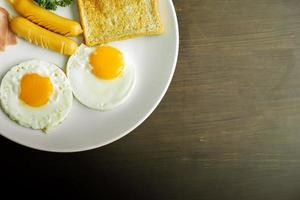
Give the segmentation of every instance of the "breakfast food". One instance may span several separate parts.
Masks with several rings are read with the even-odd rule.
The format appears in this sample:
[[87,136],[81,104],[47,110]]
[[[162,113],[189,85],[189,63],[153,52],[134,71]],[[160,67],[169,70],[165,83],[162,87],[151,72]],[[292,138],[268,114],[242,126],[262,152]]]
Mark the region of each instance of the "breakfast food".
[[1,35],[0,40],[0,49],[1,51],[5,50],[6,43],[8,31],[8,26],[7,11],[2,8],[0,10],[0,37]]
[[7,113],[10,118],[25,127],[35,129],[46,130],[59,124],[63,121],[71,110],[73,98],[70,83],[62,70],[53,64],[42,61],[32,60],[20,64],[12,68],[3,78],[0,88],[0,99],[3,110]]
[[40,7],[37,5],[31,0],[9,0],[15,10],[24,17],[33,22],[49,30],[60,34],[66,36],[76,36],[82,33],[82,29],[80,24],[77,22],[57,15],[45,9]]
[[12,32],[9,26],[9,22],[8,21],[9,15],[7,11],[4,8],[0,7],[0,51],[4,51],[7,44],[8,45],[13,45],[17,43],[16,36]]
[[78,46],[76,42],[64,36],[54,33],[43,28],[31,22],[25,18],[21,17],[16,17],[11,20],[10,26],[14,33],[23,38],[34,44],[38,45],[44,48],[47,48],[66,55],[72,55],[75,51],[77,47]]
[[130,59],[119,50],[113,46],[103,45],[96,48],[90,48],[82,44],[70,58],[67,65],[67,75],[72,86],[74,95],[80,102],[90,108],[103,111],[106,110],[110,110],[121,104],[128,96],[133,87],[135,80],[135,72],[134,68],[130,63]]
[[[65,74],[62,70],[53,64],[37,60],[31,60],[20,64],[10,69],[2,80],[0,87],[0,105],[8,116],[22,126],[39,130],[46,130],[59,124],[66,118],[72,107],[73,95],[84,105],[89,108],[101,111],[111,110],[122,104],[129,96],[134,87],[136,78],[135,68],[127,51],[121,51],[117,43],[107,45],[107,42],[132,38],[133,37],[163,33],[163,29],[158,10],[157,0],[78,0],[81,23],[83,27],[77,22],[59,16],[47,10],[62,6],[68,5],[74,0],[7,0],[21,16],[10,18],[6,10],[0,7],[0,51],[5,49],[5,45],[16,43],[16,38],[14,34],[36,45],[53,50],[60,53],[71,56],[68,61]],[[82,44],[80,46],[68,36],[77,36],[83,32],[86,45]]]
[[127,39],[138,36],[154,34],[159,34],[163,32],[163,26],[160,20],[157,3],[157,0],[82,0],[78,0],[78,4],[81,21],[84,31],[84,36],[86,45],[91,46],[97,45],[109,42],[111,41]]

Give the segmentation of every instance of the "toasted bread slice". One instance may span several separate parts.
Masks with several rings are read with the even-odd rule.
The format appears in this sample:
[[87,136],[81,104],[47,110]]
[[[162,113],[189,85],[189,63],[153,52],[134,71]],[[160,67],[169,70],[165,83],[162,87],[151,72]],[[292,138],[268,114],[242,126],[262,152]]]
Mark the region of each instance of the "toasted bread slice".
[[84,36],[86,45],[93,46],[113,41],[128,39],[133,37],[156,34],[159,34],[163,32],[163,26],[160,20],[158,9],[157,0],[78,0],[78,4],[81,21],[84,31]]

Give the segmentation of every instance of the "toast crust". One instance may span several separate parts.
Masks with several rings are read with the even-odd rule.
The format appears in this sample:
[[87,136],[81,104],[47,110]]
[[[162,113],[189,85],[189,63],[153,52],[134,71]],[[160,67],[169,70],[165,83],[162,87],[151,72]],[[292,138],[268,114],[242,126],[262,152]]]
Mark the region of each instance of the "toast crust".
[[161,34],[164,30],[163,26],[160,19],[157,0],[78,0],[78,7],[80,16],[80,20],[84,31],[84,40],[87,46],[93,46],[103,44],[109,42],[128,39],[141,36],[150,35]]

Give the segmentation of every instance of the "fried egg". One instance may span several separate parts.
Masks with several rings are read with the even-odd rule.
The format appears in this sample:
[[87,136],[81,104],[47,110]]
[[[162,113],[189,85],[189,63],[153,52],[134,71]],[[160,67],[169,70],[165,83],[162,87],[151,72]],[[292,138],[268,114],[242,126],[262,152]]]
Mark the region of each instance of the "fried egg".
[[67,65],[67,75],[70,81],[75,96],[81,103],[90,108],[102,111],[110,110],[120,105],[129,95],[133,87],[135,80],[135,69],[130,63],[129,58],[125,56],[119,49],[113,46],[105,45],[93,48],[90,48],[82,44],[70,58]]
[[71,109],[73,98],[71,86],[64,72],[60,68],[53,64],[37,60],[33,60],[24,62],[14,67],[6,74],[2,80],[0,88],[0,99],[3,110],[7,113],[10,118],[25,127],[35,129],[46,130],[59,124],[66,118]]

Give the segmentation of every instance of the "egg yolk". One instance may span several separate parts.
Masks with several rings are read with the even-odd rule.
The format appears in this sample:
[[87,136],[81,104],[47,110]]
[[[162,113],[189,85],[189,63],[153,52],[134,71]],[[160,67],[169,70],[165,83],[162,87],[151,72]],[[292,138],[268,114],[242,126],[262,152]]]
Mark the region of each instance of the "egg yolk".
[[92,67],[92,71],[94,75],[101,79],[105,79],[108,80],[113,79],[119,76],[122,72],[124,66],[124,62],[123,55],[119,50],[111,46],[100,46],[91,54],[89,60],[90,64]]
[[47,77],[43,77],[38,74],[34,73],[30,73],[32,74],[27,74],[22,77],[20,85],[20,94],[19,98],[28,105],[34,107],[39,107],[45,105],[48,101],[53,91],[53,87],[51,82],[49,78]]

